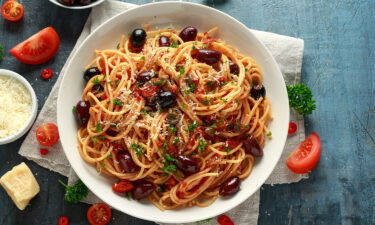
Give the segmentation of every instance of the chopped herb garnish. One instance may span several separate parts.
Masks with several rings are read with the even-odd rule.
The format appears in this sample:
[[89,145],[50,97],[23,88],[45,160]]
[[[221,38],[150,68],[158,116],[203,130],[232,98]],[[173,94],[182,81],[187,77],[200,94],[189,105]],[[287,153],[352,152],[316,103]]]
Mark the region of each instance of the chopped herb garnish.
[[196,222],[198,223],[207,223],[213,220],[211,219],[213,218],[209,218],[204,220],[198,221]]
[[289,99],[289,102],[290,106],[294,108],[299,114],[305,114],[303,115],[311,114],[313,110],[317,109],[316,108],[315,101],[313,98],[312,92],[309,87],[303,84],[295,84],[297,85],[287,86],[287,90]]
[[128,32],[128,34],[127,32],[128,36],[131,36],[132,32]]
[[226,147],[226,153],[229,154],[231,150],[229,147]]
[[110,126],[114,127],[118,127],[118,124],[116,123],[111,123]]
[[92,138],[92,140],[94,144],[98,143],[98,139],[96,138]]
[[216,126],[218,125],[214,124],[209,127],[216,129],[218,127]]
[[220,88],[221,87],[225,86],[228,82],[224,82],[226,81],[219,83]]
[[198,124],[195,120],[194,122],[188,125],[188,131],[194,131],[194,130],[198,125]]
[[92,81],[93,84],[96,85],[101,83],[101,82],[98,77],[95,77]]
[[117,86],[120,82],[120,80],[116,80],[115,83]]
[[104,136],[99,136],[99,140],[105,140],[107,138]]
[[155,191],[160,194],[160,193],[164,193],[166,191],[161,187],[160,187]]
[[174,48],[178,48],[179,46],[180,45],[174,42],[172,42],[170,46],[170,47]]
[[224,122],[221,118],[219,121],[218,119],[218,124],[220,124]]
[[102,132],[103,130],[101,126],[101,122],[98,122],[96,125],[96,133]]
[[245,68],[245,71],[248,72],[250,70],[247,68]]
[[244,127],[245,129],[249,129],[249,125],[245,125]]
[[207,144],[205,144],[207,143],[202,140],[200,140],[199,143],[199,149],[202,153],[204,151]]
[[268,136],[272,136],[272,132],[270,131],[268,131],[266,135]]
[[172,164],[169,164],[165,161],[163,162],[164,166],[162,169],[163,171],[168,172],[173,172],[177,171],[177,169],[176,165]]
[[118,105],[119,106],[123,105],[123,102],[118,99],[114,99],[113,102],[114,105]]
[[202,49],[208,49],[210,47],[210,43],[206,43],[208,44],[204,44],[202,45]]
[[163,152],[163,154],[164,158],[168,161],[175,162],[176,160],[176,159],[166,152],[168,148],[168,147],[164,141],[162,148]]
[[126,192],[125,195],[125,196],[129,201],[132,200],[132,196],[130,192]]
[[174,134],[178,131],[177,130],[175,125],[171,125],[170,127],[172,134]]
[[172,143],[175,144],[180,142],[180,139],[177,137],[175,137]]
[[219,99],[219,100],[224,101],[222,102],[227,103],[227,100],[222,98],[221,96]]
[[145,61],[145,56],[142,56],[140,59],[140,60]]
[[143,153],[143,148],[138,144],[133,144],[132,143],[131,148],[136,151],[136,154],[138,157],[142,155]]
[[112,159],[113,158],[113,154],[111,153],[105,158],[110,159]]
[[77,109],[76,106],[73,106],[72,108],[72,112],[75,113],[76,113]]
[[101,168],[104,169],[105,167],[104,161],[101,161]]
[[204,105],[208,105],[210,102],[210,101],[206,96],[203,102]]
[[183,109],[187,109],[185,108],[187,107],[185,103],[182,103],[181,106]]
[[163,81],[161,80],[159,80],[152,83],[155,85],[159,85],[159,86],[163,84]]

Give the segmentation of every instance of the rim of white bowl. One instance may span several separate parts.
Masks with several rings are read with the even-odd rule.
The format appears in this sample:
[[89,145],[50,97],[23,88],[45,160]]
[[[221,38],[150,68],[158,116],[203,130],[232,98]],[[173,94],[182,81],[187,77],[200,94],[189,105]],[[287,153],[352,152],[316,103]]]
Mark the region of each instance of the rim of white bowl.
[[29,117],[25,123],[21,128],[19,131],[12,135],[2,139],[0,139],[0,145],[3,145],[14,141],[20,138],[21,137],[30,129],[34,122],[37,114],[38,102],[36,95],[34,90],[30,84],[24,77],[17,73],[13,71],[5,69],[0,69],[0,76],[6,76],[11,77],[16,79],[24,85],[27,89],[31,97],[32,102],[32,106],[31,111]]
[[64,8],[76,10],[85,9],[91,8],[100,4],[104,2],[106,0],[97,0],[94,2],[88,5],[83,6],[77,5],[71,6],[67,6],[60,3],[56,0],[48,0],[54,4]]
[[[72,56],[71,58],[75,58],[79,51],[82,46],[99,30],[108,23],[123,15],[123,14],[133,10],[138,10],[142,7],[150,7],[154,5],[181,4],[191,5],[192,6],[205,8],[214,11],[219,14],[223,16],[227,17],[236,22],[245,29],[248,30],[248,28],[241,22],[230,15],[214,8],[200,4],[196,3],[180,1],[166,1],[162,2],[155,2],[142,5],[138,7],[131,8],[112,17],[107,20],[91,32],[80,45],[77,50]],[[155,219],[150,220],[147,216],[140,214],[142,213],[137,214],[132,212],[126,212],[119,208],[103,200],[105,202],[115,209],[119,210],[119,211],[140,219],[157,222],[168,223],[183,223],[196,222],[196,220],[192,219],[172,220],[166,221]],[[255,42],[259,45],[265,50],[270,57],[269,60],[275,65],[278,72],[281,75],[281,79],[285,82],[280,69],[277,63],[270,52],[260,40],[250,31],[249,31],[254,38]],[[247,197],[239,201],[234,205],[228,208],[222,209],[217,210],[217,212],[209,216],[203,216],[199,219],[206,219],[210,217],[219,215],[228,211],[239,205],[252,196],[256,191],[255,191]],[[280,159],[283,150],[282,149],[277,157],[277,161],[273,167],[263,179],[262,184],[257,185],[255,190],[259,190],[260,188],[265,182],[269,177],[275,168],[277,163]],[[90,184],[85,183],[84,179],[81,179],[81,174],[77,173],[77,175],[89,188],[96,196],[99,196],[97,190]],[[59,124],[61,121],[61,115],[59,115],[59,99],[62,93],[61,89],[59,89],[57,104],[57,120]],[[285,132],[283,145],[282,148],[284,147],[286,143],[287,133]],[[73,61],[71,59],[68,63],[67,68],[69,68]],[[76,165],[72,164],[73,171],[74,169],[75,171]],[[288,118],[284,118],[289,122],[289,112],[288,114]],[[63,142],[62,144],[65,154],[65,147]],[[62,83],[64,83],[65,76],[62,79]],[[287,106],[286,106],[289,110],[289,105],[286,101]],[[286,86],[285,91],[286,93]]]

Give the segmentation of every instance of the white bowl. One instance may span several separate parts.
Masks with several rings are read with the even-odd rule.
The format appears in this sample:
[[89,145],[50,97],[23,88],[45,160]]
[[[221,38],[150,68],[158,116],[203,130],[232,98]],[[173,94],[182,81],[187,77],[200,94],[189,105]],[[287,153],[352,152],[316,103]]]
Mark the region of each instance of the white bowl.
[[[81,45],[68,63],[59,91],[57,106],[57,117],[61,141],[66,155],[72,167],[80,178],[95,195],[114,208],[132,216],[151,221],[170,223],[181,223],[197,221],[213,217],[232,209],[247,199],[260,188],[272,172],[280,157],[286,140],[289,120],[289,106],[285,84],[281,73],[276,62],[264,45],[251,33],[247,27],[232,17],[215,9],[198,4],[182,2],[158,2],[137,7],[122,13],[110,19],[95,30]],[[264,83],[267,88],[267,94],[272,104],[272,110],[274,118],[269,127],[274,136],[266,145],[264,149],[264,155],[256,164],[250,176],[242,182],[241,189],[237,194],[230,198],[226,199],[219,198],[215,203],[205,208],[194,207],[176,210],[161,211],[151,204],[135,201],[129,201],[125,198],[116,194],[111,190],[111,186],[115,180],[106,176],[98,174],[93,166],[88,164],[81,158],[77,149],[77,141],[76,134],[78,126],[71,109],[80,99],[85,83],[83,76],[84,67],[92,61],[95,49],[115,49],[121,35],[140,27],[146,24],[150,24],[152,28],[158,27],[160,28],[172,25],[179,29],[189,25],[195,26],[201,31],[206,31],[214,26],[219,26],[218,36],[239,49],[243,54],[251,56],[256,59],[261,68],[264,75]]]
[[37,113],[38,104],[36,95],[32,87],[28,81],[23,77],[17,73],[14,72],[9,70],[1,69],[0,70],[0,75],[4,76],[8,76],[16,79],[24,85],[30,94],[32,102],[32,106],[31,111],[29,117],[26,121],[22,128],[19,131],[12,135],[2,139],[0,139],[0,145],[6,144],[14,141],[18,139],[24,135],[31,127],[36,117]]
[[104,2],[106,0],[97,0],[88,5],[83,6],[79,5],[69,6],[64,5],[59,2],[57,1],[59,0],[48,0],[51,2],[61,7],[67,8],[70,9],[84,9],[91,8]]

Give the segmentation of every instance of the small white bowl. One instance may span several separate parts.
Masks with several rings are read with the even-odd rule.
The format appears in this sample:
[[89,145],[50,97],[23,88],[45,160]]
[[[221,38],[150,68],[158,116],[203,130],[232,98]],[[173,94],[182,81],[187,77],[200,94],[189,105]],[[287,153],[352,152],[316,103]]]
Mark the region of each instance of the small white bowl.
[[27,80],[19,74],[9,70],[4,69],[0,69],[0,76],[6,76],[11,77],[16,79],[24,85],[30,94],[32,102],[32,104],[31,111],[29,117],[26,121],[22,128],[19,131],[12,135],[2,139],[0,139],[0,145],[6,144],[14,141],[18,139],[24,135],[31,127],[35,120],[37,113],[38,104],[36,95],[33,88]]
[[83,6],[79,5],[68,6],[64,5],[59,2],[57,1],[59,0],[48,0],[51,2],[61,7],[67,8],[70,9],[84,9],[91,8],[95,6],[100,4],[106,0],[96,0],[90,4],[88,5]]

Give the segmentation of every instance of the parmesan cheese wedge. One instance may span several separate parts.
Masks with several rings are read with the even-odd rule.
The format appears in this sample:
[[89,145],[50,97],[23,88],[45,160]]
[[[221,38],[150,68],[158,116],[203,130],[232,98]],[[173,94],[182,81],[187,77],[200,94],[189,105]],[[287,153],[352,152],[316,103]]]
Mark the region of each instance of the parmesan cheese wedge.
[[6,191],[11,198],[15,204],[20,210],[24,210],[30,201],[35,195],[39,193],[40,189],[39,185],[36,180],[34,176],[29,168],[24,162],[14,167],[0,178],[0,183]]

